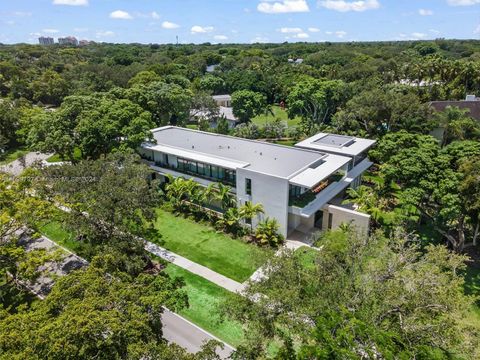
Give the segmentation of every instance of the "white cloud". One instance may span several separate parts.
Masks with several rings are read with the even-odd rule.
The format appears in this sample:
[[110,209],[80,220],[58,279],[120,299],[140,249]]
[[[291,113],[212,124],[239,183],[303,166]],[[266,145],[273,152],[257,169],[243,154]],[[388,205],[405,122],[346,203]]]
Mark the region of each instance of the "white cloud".
[[336,31],[335,34],[336,37],[340,38],[344,38],[347,34],[347,32],[345,31]]
[[42,31],[43,33],[52,34],[59,33],[59,30],[58,29],[46,28],[48,29],[43,29]]
[[309,38],[309,34],[302,32],[300,33],[299,33],[293,36],[294,38],[301,39],[305,39]]
[[89,4],[89,0],[53,0],[53,4],[55,5],[59,5],[78,6],[86,6]]
[[128,12],[121,10],[116,10],[109,14],[110,18],[114,19],[129,20],[133,18]]
[[210,26],[203,27],[198,25],[196,25],[191,28],[191,33],[193,34],[204,33],[208,33],[213,31],[214,29],[214,27]]
[[90,29],[86,28],[77,28],[79,27],[72,29],[76,32],[86,32]]
[[476,4],[480,4],[480,0],[447,0],[447,3],[451,6],[471,6]]
[[96,38],[102,38],[115,36],[115,33],[112,31],[109,30],[105,31],[97,31],[96,34]]
[[257,36],[251,40],[251,43],[264,43],[268,42],[269,39],[267,37],[261,36]]
[[351,11],[362,12],[368,10],[377,9],[381,6],[378,0],[362,0],[356,1],[334,0],[327,0],[325,1],[320,1],[318,5],[328,9],[341,12],[347,12]]
[[214,39],[218,41],[223,41],[228,40],[228,37],[224,35],[216,35],[215,34]]
[[427,36],[426,34],[418,32],[415,32],[411,34],[411,36],[413,39],[417,39],[418,40],[426,38]]
[[295,28],[283,27],[285,28],[280,28],[278,31],[282,33],[300,33],[304,31],[300,28],[296,27]]
[[312,33],[320,32],[320,29],[315,27],[310,27],[309,26],[308,31]]
[[150,14],[153,19],[160,19],[160,15],[155,11],[154,11]]
[[478,35],[479,33],[480,35],[480,25],[478,25],[474,31],[474,34]]
[[271,14],[287,13],[291,13],[308,12],[310,11],[308,4],[306,0],[285,0],[277,1],[267,0],[263,0],[258,4],[257,9],[259,12]]
[[177,24],[172,22],[167,21],[163,21],[161,26],[163,27],[161,28],[168,29],[176,29],[180,27],[181,26]]
[[419,15],[424,16],[431,16],[435,13],[431,10],[427,9],[419,9],[418,11]]

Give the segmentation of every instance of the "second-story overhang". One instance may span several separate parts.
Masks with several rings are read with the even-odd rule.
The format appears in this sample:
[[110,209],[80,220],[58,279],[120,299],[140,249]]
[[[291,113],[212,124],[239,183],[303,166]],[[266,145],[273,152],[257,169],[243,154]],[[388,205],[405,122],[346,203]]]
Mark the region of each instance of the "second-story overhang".
[[339,170],[351,161],[351,158],[343,156],[335,155],[328,155],[323,158],[321,163],[317,166],[311,166],[307,168],[296,174],[289,181],[290,184],[306,188],[312,188]]
[[143,149],[149,150],[179,157],[212,165],[217,166],[228,169],[235,170],[239,168],[244,168],[250,165],[249,163],[221,157],[211,155],[199,152],[192,149],[191,151],[171,146],[164,145],[160,145],[149,143],[145,143],[141,145]]

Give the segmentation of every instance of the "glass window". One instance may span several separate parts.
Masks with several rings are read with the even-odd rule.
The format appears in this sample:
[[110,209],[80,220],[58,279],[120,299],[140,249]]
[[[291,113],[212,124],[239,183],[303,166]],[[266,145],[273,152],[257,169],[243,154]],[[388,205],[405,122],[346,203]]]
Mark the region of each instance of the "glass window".
[[248,195],[252,195],[252,183],[251,179],[247,178],[245,180],[245,193]]

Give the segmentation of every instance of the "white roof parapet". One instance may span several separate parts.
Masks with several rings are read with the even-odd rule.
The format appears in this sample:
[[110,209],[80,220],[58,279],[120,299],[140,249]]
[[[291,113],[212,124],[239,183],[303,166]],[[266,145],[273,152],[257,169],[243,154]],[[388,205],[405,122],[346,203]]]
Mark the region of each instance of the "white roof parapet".
[[352,158],[336,155],[329,155],[324,158],[323,163],[316,167],[311,167],[306,169],[289,180],[291,184],[307,188],[311,188],[316,185],[323,180],[334,173],[348,163]]
[[377,141],[355,137],[325,133],[319,133],[296,144],[295,146],[297,147],[325,152],[353,157],[359,155],[372,147]]
[[178,157],[201,162],[229,169],[235,170],[238,168],[243,168],[251,165],[248,163],[220,157],[202,153],[194,150],[187,150],[171,146],[150,144],[143,144],[143,148],[150,150],[156,151],[167,154],[178,156]]
[[231,95],[227,94],[222,94],[224,95],[213,95],[212,98],[217,101],[230,101],[232,99]]
[[[199,155],[204,162],[221,160],[229,164],[229,168],[244,168],[252,171],[286,179],[294,176],[323,159],[326,155],[317,151],[291,147],[235,137],[189,129],[169,126],[152,130],[153,136],[158,145],[144,144],[143,147],[152,150],[174,152],[190,159],[199,159]],[[154,146],[164,146],[163,148]]]

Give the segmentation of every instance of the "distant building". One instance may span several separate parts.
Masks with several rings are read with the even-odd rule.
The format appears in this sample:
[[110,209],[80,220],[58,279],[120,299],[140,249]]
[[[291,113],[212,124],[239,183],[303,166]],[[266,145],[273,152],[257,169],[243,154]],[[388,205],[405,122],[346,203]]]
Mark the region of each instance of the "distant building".
[[38,38],[38,40],[40,45],[53,45],[54,43],[54,38],[50,37],[42,37],[44,36]]
[[216,95],[212,96],[212,97],[214,101],[215,101],[218,106],[229,107],[231,107],[231,102],[232,100],[231,95]]
[[79,42],[79,46],[86,46],[92,43],[90,42],[92,41],[86,40],[80,40]]
[[78,46],[78,41],[75,37],[71,36],[67,36],[69,37],[59,38],[58,39],[58,43],[61,45],[69,45]]
[[480,99],[474,95],[467,95],[466,100],[454,101],[434,101],[429,103],[434,109],[435,111],[440,112],[444,111],[448,107],[457,107],[461,109],[468,109],[469,113],[468,115],[475,119],[480,121]]
[[300,58],[296,59],[289,58],[288,61],[291,64],[295,65],[299,65],[303,63],[304,59]]
[[228,124],[229,129],[233,129],[239,123],[239,119],[233,114],[233,109],[231,106],[231,95],[216,95],[212,97],[218,107],[218,116],[213,116],[207,111],[191,111],[190,115],[191,121],[196,122],[203,118],[209,120],[210,127],[216,128],[218,119],[222,117],[226,119]]

